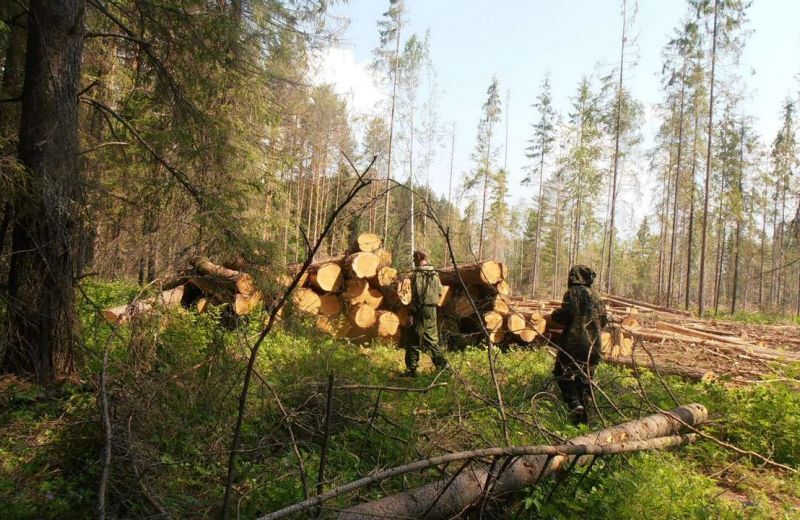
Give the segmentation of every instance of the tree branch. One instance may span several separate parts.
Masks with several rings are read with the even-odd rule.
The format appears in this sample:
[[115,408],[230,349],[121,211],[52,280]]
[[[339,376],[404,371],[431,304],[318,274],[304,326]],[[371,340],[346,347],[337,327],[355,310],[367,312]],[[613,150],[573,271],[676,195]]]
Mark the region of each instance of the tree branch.
[[350,203],[362,189],[366,188],[372,182],[365,177],[376,161],[378,156],[374,156],[364,172],[360,173],[356,170],[357,177],[355,182],[343,200],[338,204],[329,217],[320,235],[290,284],[278,301],[274,302],[271,306],[267,322],[253,345],[245,372],[242,389],[239,400],[236,424],[234,428],[228,464],[228,471],[222,508],[222,520],[228,520],[230,513],[230,505],[233,482],[236,476],[235,469],[236,458],[240,447],[241,435],[250,383],[254,370],[255,364],[260,347],[272,329],[281,310],[313,261],[314,257],[332,228],[339,215]]

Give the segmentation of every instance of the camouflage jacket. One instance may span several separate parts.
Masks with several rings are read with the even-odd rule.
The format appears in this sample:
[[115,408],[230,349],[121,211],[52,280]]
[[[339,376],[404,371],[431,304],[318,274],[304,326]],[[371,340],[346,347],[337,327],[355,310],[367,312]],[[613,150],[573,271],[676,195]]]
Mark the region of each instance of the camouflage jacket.
[[438,274],[435,268],[430,265],[425,265],[415,269],[412,273],[411,277],[412,289],[412,305],[415,307],[421,307],[427,305],[436,305],[439,301],[442,285]]
[[595,274],[589,267],[577,265],[570,270],[568,283],[569,287],[564,296],[561,308],[553,312],[552,318],[565,326],[558,346],[565,352],[579,361],[594,363],[600,359],[601,347],[601,331],[608,324],[605,306],[598,292],[591,287],[594,280]]

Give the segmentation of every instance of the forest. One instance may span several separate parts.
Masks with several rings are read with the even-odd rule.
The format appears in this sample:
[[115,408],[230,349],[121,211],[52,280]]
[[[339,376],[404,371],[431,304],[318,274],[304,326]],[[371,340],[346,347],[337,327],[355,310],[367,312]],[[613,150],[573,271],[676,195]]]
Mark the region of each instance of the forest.
[[[522,86],[499,75],[470,77],[483,95],[472,128],[451,120],[435,47],[443,38],[418,28],[415,0],[380,0],[382,15],[371,21],[373,47],[365,70],[380,97],[367,113],[318,72],[347,31],[346,0],[5,0],[0,3],[0,518],[667,518],[800,519],[800,130],[796,110],[800,104],[799,31],[793,49],[775,49],[774,57],[797,69],[768,114],[753,110],[759,74],[741,61],[756,28],[749,16],[757,0],[671,0],[671,32],[663,36],[659,55],[642,55],[639,1],[606,0],[615,52],[565,91],[558,68]],[[609,317],[594,341],[603,354],[598,366],[575,363],[586,386],[586,420],[578,422],[557,371],[570,336],[564,316],[576,264],[593,267],[590,290]],[[442,287],[436,303],[419,304],[417,250],[426,253]],[[642,62],[657,63],[659,102],[645,102],[633,79]],[[422,333],[422,307],[433,307],[432,324],[447,363],[441,364]],[[530,106],[523,150],[510,145],[509,120]],[[408,364],[413,344],[426,345],[418,368]],[[515,2],[500,2],[495,9],[515,17]],[[762,134],[767,119],[779,121],[774,134]]]

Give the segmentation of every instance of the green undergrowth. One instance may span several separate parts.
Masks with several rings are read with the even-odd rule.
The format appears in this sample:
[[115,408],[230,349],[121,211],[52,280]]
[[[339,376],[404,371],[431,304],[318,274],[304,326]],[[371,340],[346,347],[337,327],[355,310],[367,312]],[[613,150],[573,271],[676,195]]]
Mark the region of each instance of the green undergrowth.
[[[98,415],[96,386],[104,348],[109,350],[109,389],[114,455],[108,490],[109,513],[120,518],[153,517],[161,506],[175,518],[218,517],[243,368],[261,322],[255,319],[230,330],[220,327],[220,311],[200,316],[181,310],[131,326],[113,328],[97,318],[96,309],[125,302],[138,291],[121,283],[86,286],[82,307],[85,367],[77,379],[48,389],[10,378],[0,379],[0,518],[87,518],[93,515],[103,442]],[[328,375],[333,374],[335,387],[354,385],[433,387],[427,393],[398,392],[368,388],[335,388],[324,485],[327,490],[382,467],[391,467],[436,454],[506,444],[485,349],[474,348],[448,354],[456,373],[437,376],[424,355],[420,377],[410,380],[397,377],[403,367],[402,352],[389,345],[354,345],[319,334],[301,319],[287,319],[261,346],[249,396],[236,479],[234,507],[241,518],[251,518],[303,499],[303,483],[290,437],[294,437],[313,494],[324,441]],[[800,500],[800,479],[709,441],[670,451],[601,458],[589,468],[577,468],[564,479],[550,479],[521,493],[513,507],[491,512],[497,517],[534,518],[792,518]],[[665,382],[647,371],[637,380],[630,371],[602,364],[596,378],[613,403],[599,395],[599,412],[592,415],[590,430],[650,414],[653,407],[672,409],[679,403],[701,402],[712,414],[703,431],[737,447],[767,455],[784,465],[800,468],[800,395],[782,381],[733,389],[718,383],[694,384],[671,378]],[[572,426],[551,377],[552,356],[543,349],[509,351],[496,357],[496,371],[509,419],[508,438],[517,445],[559,442],[552,435],[568,438],[589,430]],[[371,486],[331,502],[323,513],[442,477],[432,469]]]

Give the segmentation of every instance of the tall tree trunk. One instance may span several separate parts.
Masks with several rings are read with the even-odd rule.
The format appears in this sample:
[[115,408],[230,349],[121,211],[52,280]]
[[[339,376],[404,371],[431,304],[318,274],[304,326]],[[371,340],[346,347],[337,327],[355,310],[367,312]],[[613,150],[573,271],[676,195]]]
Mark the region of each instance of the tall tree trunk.
[[726,240],[726,233],[727,229],[721,218],[720,220],[718,235],[717,255],[715,272],[713,302],[714,314],[715,316],[718,312],[722,281],[722,268],[724,257],[724,252]]
[[737,190],[737,196],[739,204],[737,208],[736,222],[734,259],[731,304],[731,315],[735,314],[736,310],[738,284],[740,243],[741,237],[741,224],[744,199],[743,188],[744,166],[744,149],[745,133],[744,124],[742,124],[740,136],[739,165],[739,169],[736,186]]
[[615,121],[615,143],[613,161],[613,169],[609,226],[608,260],[606,272],[606,291],[610,293],[613,292],[612,277],[615,231],[615,216],[617,192],[620,147],[621,127],[621,116],[623,92],[623,83],[624,63],[626,40],[626,0],[623,0],[622,15],[623,21],[620,52],[619,73]]
[[785,264],[785,252],[784,248],[785,244],[786,212],[786,195],[788,188],[788,179],[783,179],[781,189],[781,219],[779,225],[778,255],[777,288],[777,303],[779,310],[783,309],[785,297],[784,276]]
[[741,222],[738,218],[736,222],[734,259],[731,301],[731,315],[735,314],[736,310],[739,271],[739,256],[740,250],[741,228]]
[[544,143],[542,143],[542,152],[540,156],[539,175],[539,189],[537,205],[537,213],[536,230],[534,248],[532,285],[531,296],[534,297],[537,291],[538,285],[540,254],[541,224],[544,198],[543,185],[543,169],[545,157],[544,150]]
[[778,251],[777,253],[778,235],[778,206],[777,202],[779,197],[780,189],[780,178],[776,182],[776,186],[772,218],[773,230],[771,250],[770,288],[769,289],[768,298],[770,307],[774,307],[776,304],[776,283],[778,266],[777,261]]
[[[4,20],[12,20],[16,23],[11,24],[6,44],[3,66],[2,86],[0,90],[2,97],[11,99],[21,98],[25,63],[26,35],[24,24],[25,18],[23,4],[8,2],[0,11]],[[0,130],[0,156],[14,156],[16,141],[16,133],[19,129],[20,107],[19,103],[9,101],[0,107]],[[10,190],[4,189],[0,196],[0,205],[3,209],[3,214],[0,223],[0,259],[5,250],[7,233],[13,220],[13,206],[10,199]]]
[[800,269],[798,269],[798,280],[797,303],[795,312],[795,316],[800,316]]
[[412,95],[410,106],[409,150],[409,178],[408,183],[410,202],[410,242],[409,261],[413,255],[413,251],[416,249],[415,220],[415,204],[413,151],[414,137],[414,115],[415,109],[414,96]]
[[678,137],[675,180],[674,187],[672,225],[672,230],[669,260],[667,284],[666,303],[667,307],[671,306],[672,298],[673,275],[675,264],[675,256],[677,232],[678,206],[680,183],[680,178],[683,141],[683,124],[684,110],[686,59],[684,59],[681,76],[681,86],[679,106]]
[[557,287],[558,277],[559,263],[561,240],[561,189],[559,186],[556,193],[555,218],[555,233],[554,254],[552,290],[553,299],[558,297],[558,285]]
[[760,252],[759,273],[758,304],[759,310],[763,310],[763,297],[764,275],[765,252],[766,240],[766,223],[768,218],[767,213],[768,212],[766,195],[763,201],[762,224],[761,235]]
[[484,167],[483,192],[481,213],[480,224],[478,257],[479,261],[483,261],[483,248],[484,236],[485,216],[488,192],[490,167],[492,128],[491,122],[488,122],[487,145],[487,150]]
[[393,72],[393,83],[390,114],[389,129],[389,138],[387,158],[387,168],[384,201],[384,222],[383,231],[384,243],[388,238],[388,232],[390,204],[391,172],[394,121],[398,82],[401,26],[399,24],[396,30],[396,43]]
[[698,111],[695,108],[694,115],[692,157],[692,163],[689,187],[690,192],[689,213],[687,235],[687,257],[685,283],[685,299],[684,306],[687,311],[690,307],[692,259],[693,255],[694,211],[695,180],[697,160],[696,154],[697,150],[698,125],[699,119]]
[[455,123],[453,123],[452,131],[450,164],[448,185],[447,206],[447,224],[446,228],[448,232],[452,224],[452,187],[454,167],[455,134]]
[[705,261],[707,245],[708,214],[710,183],[712,164],[713,118],[714,104],[716,52],[718,28],[718,6],[719,0],[714,0],[714,14],[711,59],[712,57],[709,91],[709,110],[707,134],[707,143],[706,166],[702,231],[701,236],[701,247],[699,273],[698,288],[698,315],[702,316],[704,309],[704,291]]
[[[10,99],[21,98],[25,66],[26,37],[24,8],[22,3],[6,2],[0,13],[5,21],[15,21],[10,25],[4,52],[2,83],[2,97]],[[12,138],[14,133],[19,129],[19,123],[20,111],[18,103],[9,101],[3,104],[0,113],[0,138]],[[4,155],[13,153],[13,147],[14,139],[9,139],[9,144],[3,146],[1,150]]]
[[580,252],[581,240],[582,214],[582,201],[583,197],[582,188],[582,182],[579,178],[578,185],[578,190],[574,218],[575,222],[574,229],[574,251],[570,262],[571,266],[578,262]]
[[669,208],[672,194],[672,176],[673,160],[672,153],[670,150],[668,165],[665,182],[665,191],[666,199],[661,210],[660,223],[659,252],[656,295],[656,299],[660,304],[663,294],[665,274],[667,234],[668,232]]
[[74,294],[73,257],[79,220],[82,181],[79,162],[78,123],[78,96],[84,33],[84,0],[63,0],[59,2],[31,0],[29,7],[29,26],[19,145],[19,159],[25,169],[23,184],[16,197],[9,282],[10,307],[6,327],[8,344],[1,368],[19,374],[34,374],[39,381],[46,382],[75,368],[74,349],[78,334]]

